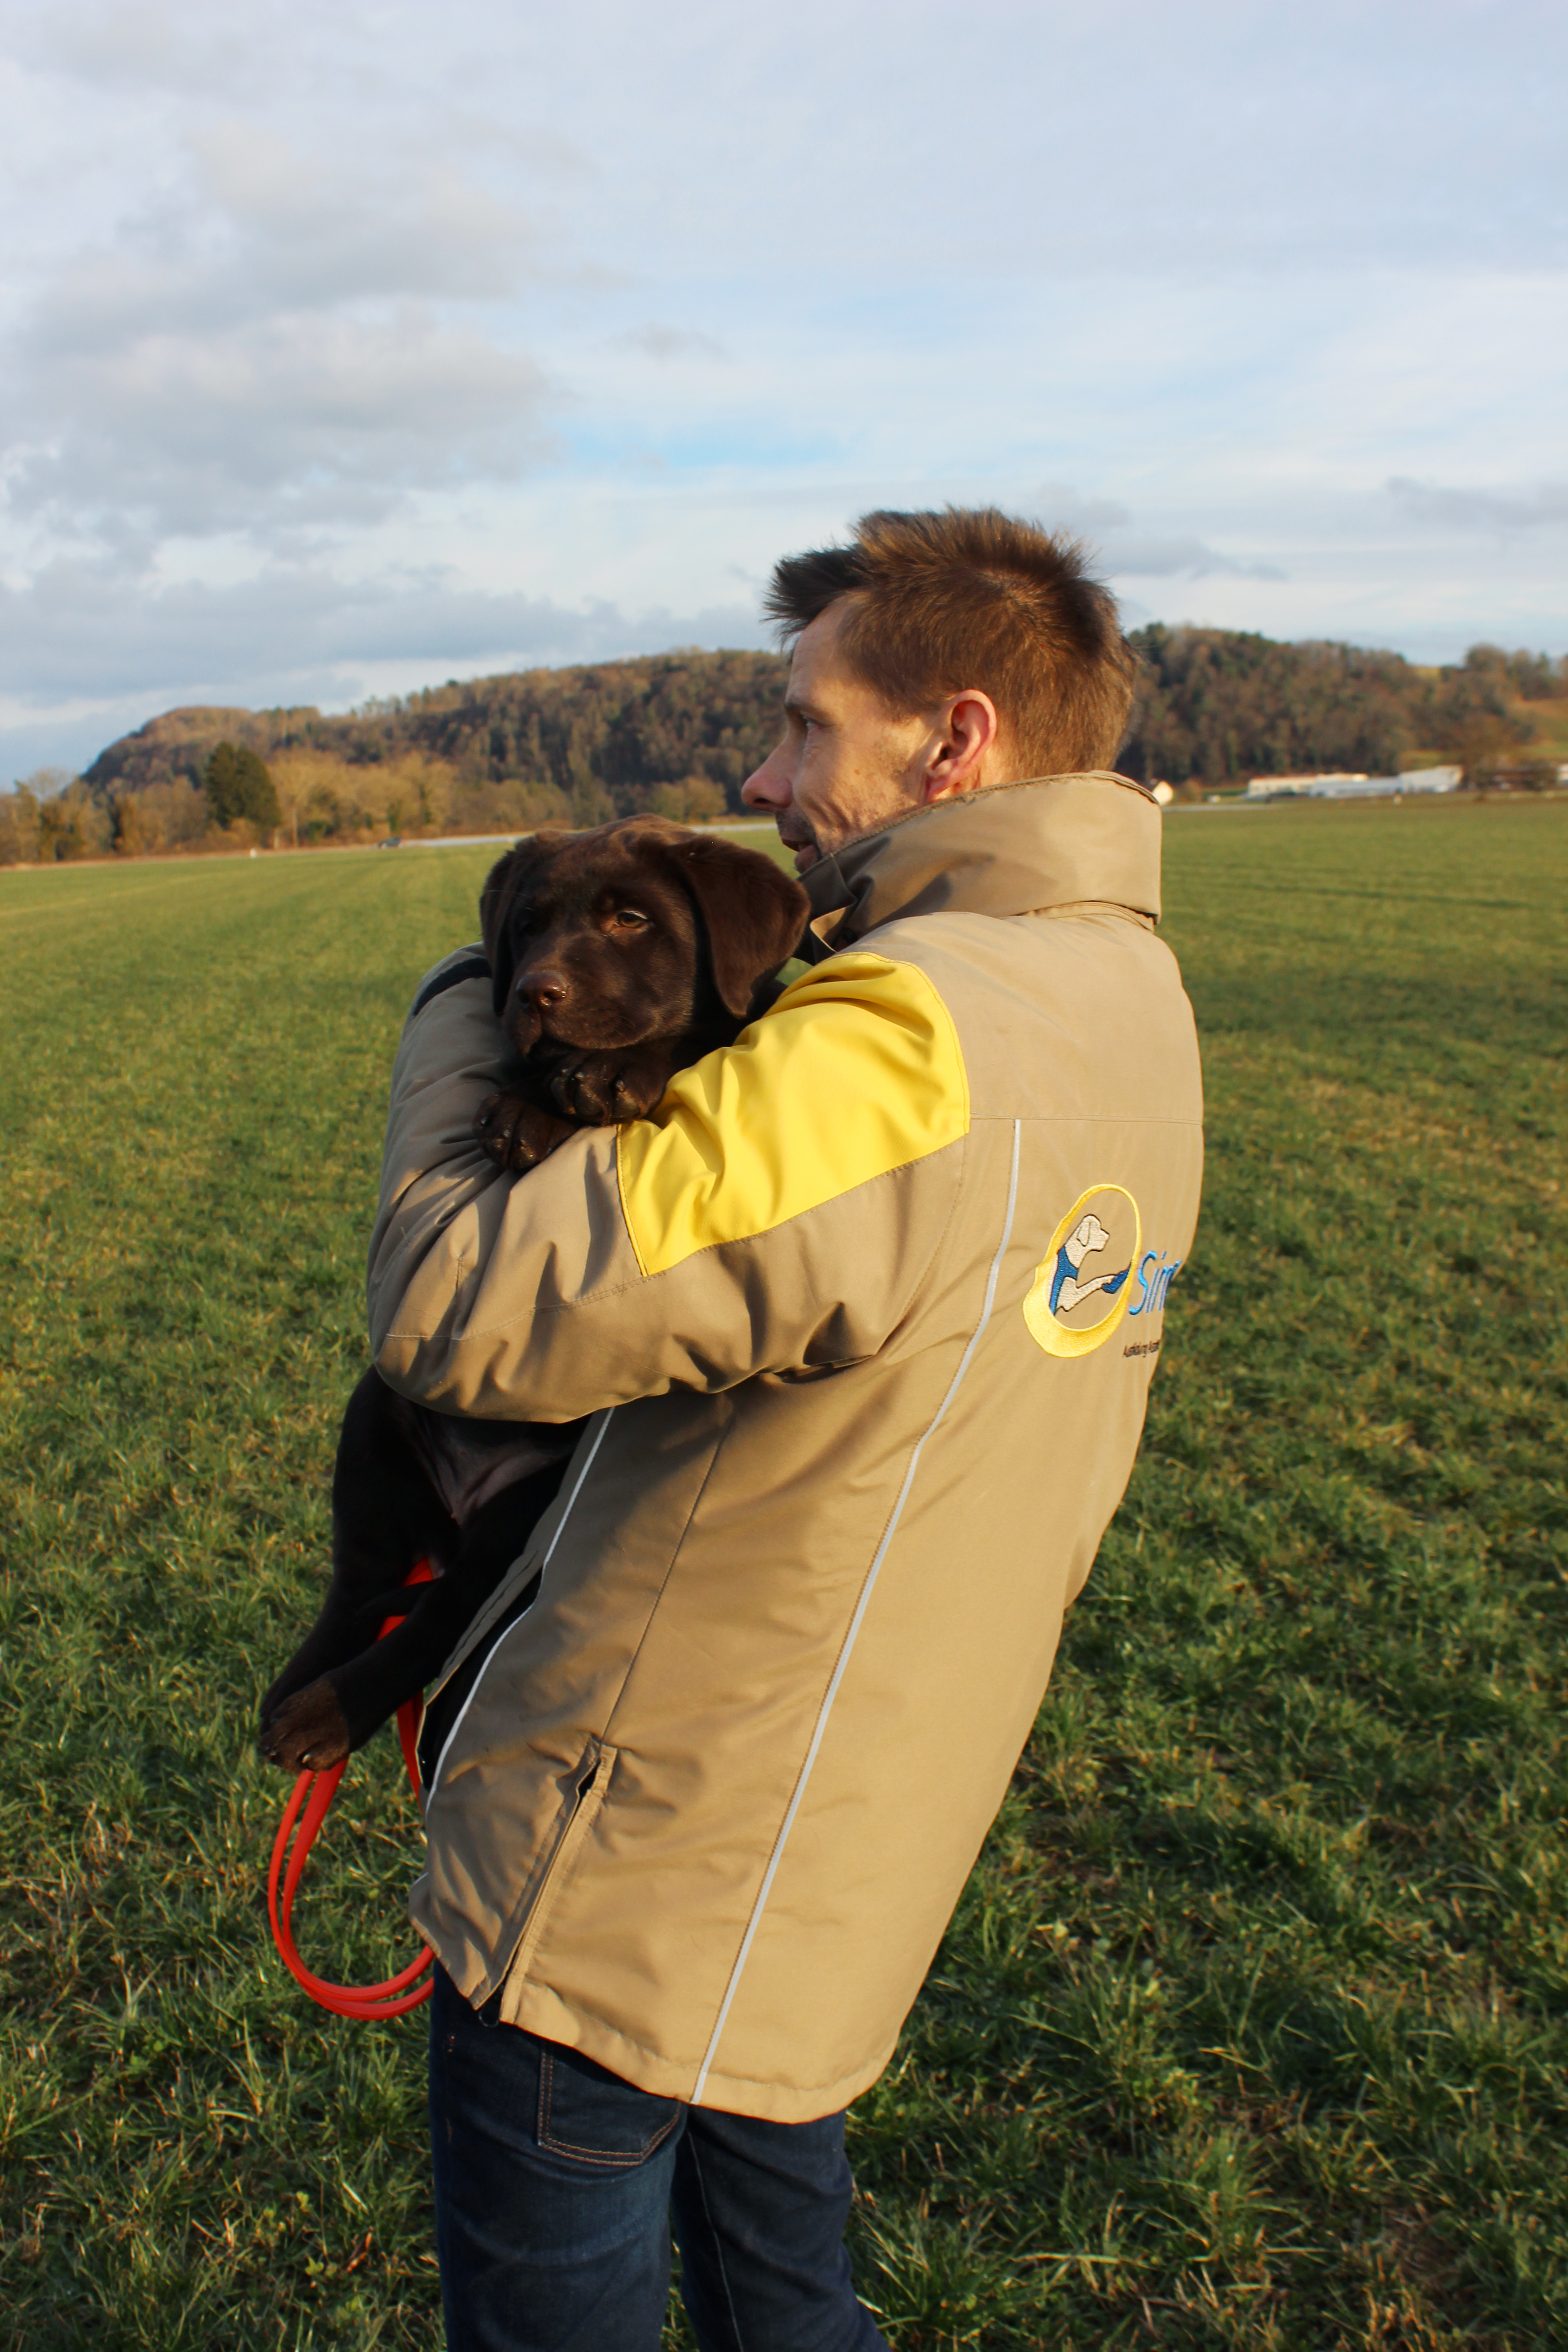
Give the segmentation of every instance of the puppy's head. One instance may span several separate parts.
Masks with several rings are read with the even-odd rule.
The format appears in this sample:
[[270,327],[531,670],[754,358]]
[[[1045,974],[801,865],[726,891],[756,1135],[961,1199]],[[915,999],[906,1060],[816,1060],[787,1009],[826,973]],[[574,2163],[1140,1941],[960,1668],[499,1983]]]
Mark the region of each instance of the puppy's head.
[[809,910],[801,887],[762,855],[655,818],[632,818],[584,833],[543,832],[522,843],[491,870],[479,908],[497,1011],[517,1052],[525,1055],[542,1041],[581,1050],[605,1051],[686,1033],[744,1018],[760,982],[793,952]]

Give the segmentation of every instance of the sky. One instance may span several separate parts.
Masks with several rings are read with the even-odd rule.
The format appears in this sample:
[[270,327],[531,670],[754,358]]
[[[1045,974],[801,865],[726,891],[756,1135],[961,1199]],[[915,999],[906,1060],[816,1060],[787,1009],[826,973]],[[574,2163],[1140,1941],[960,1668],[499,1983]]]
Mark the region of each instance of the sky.
[[454,677],[686,646],[764,645],[759,596],[779,554],[838,538],[869,507],[994,502],[1086,539],[1131,625],[1153,619],[1346,639],[1443,661],[1478,639],[1568,651],[1568,21],[1562,2],[1124,0],[1115,9],[1006,0],[794,0],[786,11],[721,0],[471,0],[142,5],[0,0],[0,785],[43,764],[82,765],[118,733],[180,703],[349,705]]

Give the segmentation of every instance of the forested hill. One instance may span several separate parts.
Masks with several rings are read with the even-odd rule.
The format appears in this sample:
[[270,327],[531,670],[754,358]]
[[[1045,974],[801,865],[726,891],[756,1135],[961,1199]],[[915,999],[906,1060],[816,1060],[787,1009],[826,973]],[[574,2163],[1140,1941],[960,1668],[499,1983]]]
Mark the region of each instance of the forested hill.
[[[516,673],[447,685],[332,718],[309,708],[257,712],[207,709],[174,710],[109,747],[83,780],[100,811],[138,801],[137,828],[148,841],[180,838],[211,751],[221,740],[254,747],[273,772],[285,824],[298,838],[344,837],[384,830],[498,829],[563,817],[584,824],[652,806],[691,820],[737,810],[739,785],[777,739],[785,660],[762,652],[687,652],[569,668]],[[1471,764],[1506,757],[1537,730],[1520,703],[1568,696],[1565,664],[1479,646],[1456,668],[1419,671],[1398,656],[1330,643],[1283,644],[1252,634],[1151,625],[1132,636],[1144,667],[1131,735],[1120,758],[1126,772],[1196,789],[1258,773],[1323,768],[1389,772],[1420,756],[1458,756]]]
[[312,808],[308,832],[352,830],[353,818],[374,814],[411,830],[434,824],[519,824],[563,815],[587,824],[653,805],[661,795],[676,814],[713,817],[738,804],[738,786],[776,740],[786,662],[759,652],[690,652],[568,668],[503,674],[366,704],[349,715],[328,718],[310,707],[258,712],[216,709],[174,710],[110,746],[87,772],[85,782],[100,797],[198,782],[214,746],[223,739],[254,747],[276,773],[286,810],[296,784]]
[[1163,777],[1175,785],[1221,786],[1254,775],[1337,770],[1388,775],[1425,756],[1458,759],[1475,778],[1557,727],[1529,708],[1568,698],[1568,660],[1478,645],[1459,666],[1418,669],[1395,654],[1331,642],[1280,643],[1257,634],[1152,625],[1131,633],[1143,669],[1131,740],[1121,756],[1121,768],[1147,782]]

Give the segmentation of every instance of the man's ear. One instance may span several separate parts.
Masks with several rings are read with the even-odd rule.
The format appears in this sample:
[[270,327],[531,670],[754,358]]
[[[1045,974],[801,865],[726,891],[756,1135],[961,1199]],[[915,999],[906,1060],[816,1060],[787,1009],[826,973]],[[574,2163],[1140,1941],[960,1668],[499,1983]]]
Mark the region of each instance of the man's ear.
[[670,845],[669,855],[693,898],[706,931],[714,985],[726,1008],[738,1018],[749,1012],[757,984],[791,957],[806,926],[810,907],[805,889],[764,854],[712,837],[698,836]]
[[999,750],[1001,721],[993,699],[979,688],[968,688],[950,698],[945,708],[941,733],[928,761],[921,790],[922,803],[929,804],[977,790],[996,780],[994,771]]
[[510,990],[517,958],[510,918],[521,892],[534,881],[567,835],[563,829],[546,830],[525,838],[494,865],[483,887],[479,900],[481,934],[492,977],[492,1004],[497,1018],[502,1013]]

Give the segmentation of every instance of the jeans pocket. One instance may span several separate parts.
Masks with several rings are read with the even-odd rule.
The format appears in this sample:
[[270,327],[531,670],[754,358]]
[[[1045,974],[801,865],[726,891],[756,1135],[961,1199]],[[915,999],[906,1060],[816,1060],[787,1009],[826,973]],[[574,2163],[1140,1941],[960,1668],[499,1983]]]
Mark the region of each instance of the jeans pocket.
[[683,2111],[680,2102],[642,2091],[576,2051],[542,2042],[539,2098],[536,2134],[541,2148],[597,2167],[629,2168],[644,2163],[679,2126]]

